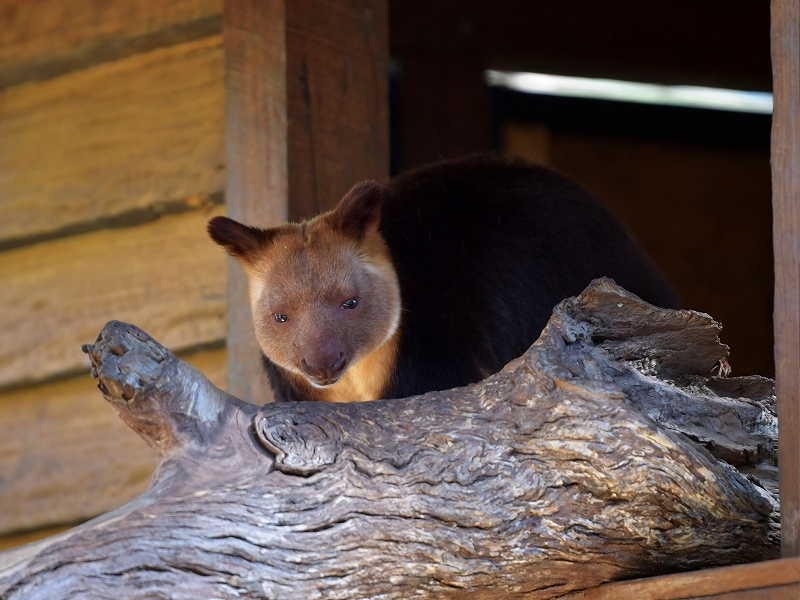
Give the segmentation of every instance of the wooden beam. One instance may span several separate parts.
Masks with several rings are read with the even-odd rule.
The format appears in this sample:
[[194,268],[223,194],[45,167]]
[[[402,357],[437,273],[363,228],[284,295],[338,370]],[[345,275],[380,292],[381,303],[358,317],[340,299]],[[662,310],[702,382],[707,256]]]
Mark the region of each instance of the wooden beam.
[[[226,152],[228,171],[226,198],[229,216],[252,224],[273,225],[286,220],[310,216],[333,206],[349,187],[362,179],[388,177],[388,40],[386,0],[350,0],[344,3],[319,0],[226,0],[224,12],[226,67]],[[245,278],[239,267],[229,263],[229,374],[230,392],[250,402],[263,403],[269,396],[260,363],[260,352],[254,338]]]
[[800,55],[797,50],[800,40],[800,0],[772,0],[772,47],[774,90],[774,109],[772,134],[773,226],[775,265],[775,306],[774,311],[775,357],[780,435],[779,453],[782,541],[782,554],[787,557],[800,556],[800,163]]
[[306,218],[333,207],[353,184],[366,179],[386,179],[389,174],[388,43],[388,0],[293,0],[286,4],[286,39],[288,114],[289,217],[294,220]]
[[[285,27],[285,0],[225,0],[223,16],[225,55],[225,79],[226,101],[225,138],[227,173],[226,197],[228,216],[258,226],[271,226],[285,221],[288,213],[287,180],[287,141]],[[229,257],[228,262],[228,373],[229,391],[244,400],[259,404],[270,400],[271,394],[260,362],[260,350],[253,332],[246,277],[240,267]]]
[[800,559],[791,558],[727,567],[606,584],[568,595],[564,600],[616,600],[621,598],[640,600],[688,600],[702,598],[706,600],[796,600],[800,595]]

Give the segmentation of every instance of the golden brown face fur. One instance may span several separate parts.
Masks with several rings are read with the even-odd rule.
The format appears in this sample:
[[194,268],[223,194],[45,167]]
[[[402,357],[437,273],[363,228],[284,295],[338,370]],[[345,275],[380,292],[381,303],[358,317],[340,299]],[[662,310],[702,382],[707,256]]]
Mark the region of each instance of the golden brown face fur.
[[334,210],[302,223],[284,225],[268,230],[250,228],[223,217],[216,217],[209,225],[209,234],[240,262],[247,272],[255,333],[265,355],[285,370],[309,398],[330,401],[361,401],[379,398],[393,370],[400,313],[399,287],[388,249],[378,230],[380,188],[372,182],[355,187]]

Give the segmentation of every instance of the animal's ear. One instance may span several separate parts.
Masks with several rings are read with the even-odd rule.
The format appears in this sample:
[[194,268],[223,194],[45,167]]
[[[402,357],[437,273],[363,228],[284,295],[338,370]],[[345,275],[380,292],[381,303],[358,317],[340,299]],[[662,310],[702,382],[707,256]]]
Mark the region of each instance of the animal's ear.
[[365,181],[356,185],[345,195],[329,217],[334,227],[349,237],[360,240],[370,233],[376,231],[379,223],[381,206],[384,190],[382,186],[376,181]]
[[235,258],[246,263],[251,263],[259,257],[262,251],[272,240],[277,232],[273,229],[263,229],[247,226],[227,217],[217,216],[208,221],[207,230],[210,236],[216,243],[225,248],[228,253]]

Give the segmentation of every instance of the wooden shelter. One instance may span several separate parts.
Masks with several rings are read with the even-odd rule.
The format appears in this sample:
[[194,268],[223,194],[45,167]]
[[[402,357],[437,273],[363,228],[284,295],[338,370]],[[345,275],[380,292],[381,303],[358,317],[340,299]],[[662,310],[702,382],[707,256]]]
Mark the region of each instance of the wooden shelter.
[[[675,27],[686,26],[689,49],[682,53],[630,52],[627,42],[647,43],[633,35],[587,57],[594,47],[584,37],[564,46],[557,28],[537,23],[583,22],[582,32],[603,31],[599,23],[625,23],[635,32],[636,3],[576,3],[574,12],[550,7],[538,13],[526,2],[471,3],[355,0],[335,5],[316,1],[208,0],[94,2],[79,11],[70,0],[0,1],[0,281],[0,467],[0,532],[5,548],[47,535],[112,509],[144,490],[156,463],[149,450],[99,399],[78,346],[93,339],[105,320],[132,320],[237,396],[260,404],[267,395],[251,327],[243,277],[205,237],[204,221],[220,213],[267,225],[312,214],[332,206],[354,181],[387,177],[390,169],[389,51],[402,58],[407,83],[401,102],[406,111],[406,166],[492,146],[486,92],[479,75],[484,67],[557,68],[569,73],[755,88],[769,87],[757,41],[701,35],[738,19],[760,23],[743,3],[717,2],[703,14],[714,20],[682,20],[698,3],[676,2]],[[775,265],[775,350],[781,430],[780,461],[783,556],[779,561],[606,585],[584,593],[585,598],[795,598],[800,591],[800,281],[798,194],[800,54],[800,0],[771,0],[772,51],[775,101],[772,143],[772,168]],[[513,36],[472,35],[476,23],[514,14]],[[535,22],[540,36],[521,25]]]

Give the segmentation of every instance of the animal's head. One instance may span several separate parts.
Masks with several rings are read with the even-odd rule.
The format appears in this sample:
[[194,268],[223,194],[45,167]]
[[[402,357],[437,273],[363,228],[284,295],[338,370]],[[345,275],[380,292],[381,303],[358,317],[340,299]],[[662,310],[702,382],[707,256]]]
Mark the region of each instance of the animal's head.
[[400,300],[398,281],[388,249],[378,230],[383,189],[377,182],[359,183],[347,193],[335,209],[304,222],[263,229],[247,226],[226,217],[214,217],[208,224],[209,235],[243,266],[247,274],[256,336],[266,356],[276,364],[308,381],[313,387],[325,387],[338,381],[348,368],[378,348],[394,335],[399,324]]

